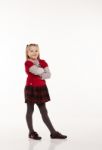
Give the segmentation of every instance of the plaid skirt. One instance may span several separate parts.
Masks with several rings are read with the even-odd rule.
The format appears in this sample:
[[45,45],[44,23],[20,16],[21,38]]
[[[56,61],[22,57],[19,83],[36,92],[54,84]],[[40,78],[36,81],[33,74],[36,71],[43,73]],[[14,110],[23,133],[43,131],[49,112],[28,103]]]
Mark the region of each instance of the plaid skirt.
[[24,91],[25,103],[42,103],[50,101],[50,97],[48,89],[46,85],[37,87],[29,86],[26,85],[24,89]]

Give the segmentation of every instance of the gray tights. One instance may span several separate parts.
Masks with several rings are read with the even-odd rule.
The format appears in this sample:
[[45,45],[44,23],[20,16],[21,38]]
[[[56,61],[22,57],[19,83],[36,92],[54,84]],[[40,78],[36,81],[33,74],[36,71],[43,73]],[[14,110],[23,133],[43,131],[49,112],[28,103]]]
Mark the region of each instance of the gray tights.
[[[50,133],[54,133],[55,131],[55,130],[52,124],[48,115],[48,113],[45,103],[40,103],[42,104],[37,104],[38,107],[40,111],[43,121],[46,125],[48,128],[50,132]],[[27,107],[26,118],[27,124],[29,131],[30,132],[34,131],[33,126],[32,119],[32,115],[34,111],[34,102],[33,104],[29,103],[27,103]]]

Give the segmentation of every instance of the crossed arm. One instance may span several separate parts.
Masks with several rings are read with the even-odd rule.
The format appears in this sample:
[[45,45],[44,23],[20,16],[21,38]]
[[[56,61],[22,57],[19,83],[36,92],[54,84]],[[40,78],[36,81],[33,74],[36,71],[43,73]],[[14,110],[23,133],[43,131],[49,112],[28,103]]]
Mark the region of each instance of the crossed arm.
[[34,65],[29,68],[29,72],[34,73],[32,74],[39,75],[40,76],[42,80],[47,79],[51,77],[51,73],[48,66],[44,68],[37,66],[38,65]]

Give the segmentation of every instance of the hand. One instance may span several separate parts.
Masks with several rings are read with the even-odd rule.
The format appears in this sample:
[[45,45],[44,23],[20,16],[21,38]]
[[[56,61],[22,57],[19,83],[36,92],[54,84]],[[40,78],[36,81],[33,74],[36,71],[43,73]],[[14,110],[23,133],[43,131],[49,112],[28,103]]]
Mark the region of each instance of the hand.
[[40,65],[38,59],[36,59],[35,61],[34,59],[34,64],[38,66]]
[[48,67],[46,67],[45,66],[44,71],[41,75],[40,73],[40,76],[42,80],[47,79],[51,77],[51,73]]

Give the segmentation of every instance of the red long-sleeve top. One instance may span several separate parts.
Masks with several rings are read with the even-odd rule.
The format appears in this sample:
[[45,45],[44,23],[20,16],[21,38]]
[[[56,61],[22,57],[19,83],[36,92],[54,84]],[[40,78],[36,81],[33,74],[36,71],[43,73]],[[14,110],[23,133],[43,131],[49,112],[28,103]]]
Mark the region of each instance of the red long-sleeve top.
[[[41,79],[42,78],[38,75],[32,74],[34,73],[29,72],[29,68],[35,64],[29,60],[28,60],[24,62],[26,63],[24,64],[25,66],[25,71],[27,75],[26,84],[26,86],[36,86],[34,87],[38,86],[42,86],[46,84],[46,81]],[[48,66],[48,65],[45,60],[39,59],[39,63],[42,68],[44,68]]]

